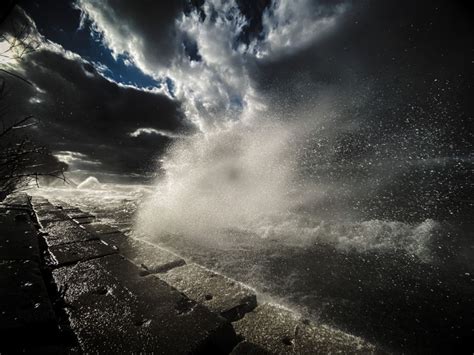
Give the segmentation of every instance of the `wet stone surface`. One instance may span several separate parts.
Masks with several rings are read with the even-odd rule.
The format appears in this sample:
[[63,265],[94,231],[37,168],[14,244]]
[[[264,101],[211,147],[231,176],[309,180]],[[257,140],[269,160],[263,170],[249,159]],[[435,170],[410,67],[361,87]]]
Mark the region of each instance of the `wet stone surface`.
[[29,260],[11,260],[7,261],[3,260],[0,264],[0,332],[2,340],[0,343],[0,349],[8,343],[20,335],[25,341],[33,343],[41,341],[40,335],[44,336],[45,332],[50,332],[51,336],[57,333],[56,318],[37,262]]
[[69,243],[69,244],[56,245],[49,248],[49,252],[52,258],[53,264],[56,267],[70,264],[85,260],[92,259],[112,254],[117,253],[117,249],[99,240],[89,240],[91,241]]
[[19,193],[21,194],[16,194],[8,196],[2,201],[2,205],[12,208],[28,208],[30,205],[30,199],[28,195],[23,193]]
[[247,342],[263,348],[272,353],[303,354],[326,354],[330,353],[353,354],[377,354],[382,352],[370,344],[357,337],[348,334],[325,325],[317,325],[297,318],[292,312],[278,306],[270,304],[264,304],[257,307],[253,312],[246,314],[244,318],[234,323],[234,327],[237,333],[244,338]]
[[98,222],[91,222],[93,223],[86,224],[82,227],[87,231],[92,234],[103,235],[109,234],[120,233],[121,232],[117,229],[110,226],[109,225]]
[[206,353],[229,353],[237,342],[235,334],[231,326],[222,318],[209,312],[206,308],[195,303],[167,284],[154,277],[140,277],[140,269],[119,255],[111,255],[54,270],[53,275],[59,288],[63,290],[72,327],[84,352],[114,353],[147,352],[158,354],[180,354],[201,352]]
[[30,260],[39,261],[39,257],[40,253],[38,244],[37,233],[28,214],[26,212],[15,210],[5,210],[0,215],[0,260]]
[[177,255],[148,242],[128,237],[121,233],[117,233],[100,237],[108,243],[117,247],[120,254],[124,256],[136,265],[141,267],[145,271],[149,273],[156,273],[165,272],[173,268],[184,265],[185,261]]
[[57,206],[57,207],[66,213],[83,213],[81,209],[62,203]]
[[63,211],[48,203],[49,204],[34,205],[34,210],[38,221],[43,228],[48,226],[49,223],[59,221],[69,220],[69,217]]
[[73,221],[80,225],[90,224],[91,223],[95,221],[95,217],[83,216],[84,217],[79,217],[73,218]]
[[42,228],[46,227],[50,224],[54,222],[63,221],[68,221],[69,217],[60,211],[50,211],[52,212],[42,213],[37,213],[37,217],[38,221]]
[[195,264],[189,264],[175,268],[163,274],[159,274],[159,277],[195,301],[208,307],[211,311],[215,312],[232,321],[242,318],[244,314],[256,307],[257,301],[255,293],[250,289],[239,283],[224,276],[211,271]]
[[94,218],[96,217],[88,213],[83,212],[79,210],[79,211],[74,212],[68,211],[66,211],[67,214],[70,218],[75,219],[90,218]]
[[63,221],[58,221],[49,223],[45,228],[42,228],[42,232],[47,233],[44,237],[48,245],[51,246],[75,242],[97,239],[97,237],[90,234],[75,223],[71,220],[67,220]]

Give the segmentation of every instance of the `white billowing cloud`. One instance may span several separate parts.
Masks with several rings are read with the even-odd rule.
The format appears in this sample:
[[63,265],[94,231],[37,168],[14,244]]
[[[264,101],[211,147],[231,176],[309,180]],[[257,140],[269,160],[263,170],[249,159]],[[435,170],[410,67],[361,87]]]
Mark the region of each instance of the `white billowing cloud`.
[[335,25],[339,17],[345,12],[348,7],[347,3],[343,2],[334,1],[328,5],[310,0],[274,0],[270,8],[266,10],[263,16],[264,37],[264,41],[257,41],[252,44],[255,55],[259,58],[275,55],[280,55],[306,46],[312,43]]
[[256,108],[262,105],[254,89],[246,66],[248,58],[245,46],[238,44],[237,39],[247,21],[241,13],[235,1],[211,0],[205,3],[202,8],[205,15],[204,21],[198,12],[193,12],[187,16],[183,16],[177,23],[178,28],[182,31],[183,36],[196,43],[201,61],[192,61],[186,56],[175,58],[171,67],[166,71],[166,75],[172,78],[176,84],[176,95],[184,104],[187,116],[204,132],[216,127],[221,127],[240,119]]
[[150,2],[140,1],[131,2],[127,0],[76,0],[75,6],[82,11],[82,15],[80,27],[84,27],[86,18],[92,22],[94,37],[102,40],[107,47],[111,50],[114,57],[124,56],[127,63],[133,63],[144,72],[158,79],[160,78],[159,70],[168,65],[178,49],[174,32],[175,16],[181,12],[181,6],[179,1],[167,2],[162,1]]
[[69,151],[58,151],[53,154],[58,160],[67,164],[73,167],[78,164],[83,165],[100,165],[102,164],[98,161],[93,159],[91,159],[85,154],[79,152]]
[[0,39],[0,65],[3,64],[8,64],[14,61],[15,60],[14,56],[11,52],[11,46],[9,42],[5,40]]
[[178,138],[182,137],[181,135],[171,132],[168,131],[151,128],[139,128],[129,134],[130,137],[136,138],[142,135],[148,135],[153,134],[160,135],[165,137],[174,138]]
[[131,31],[130,30],[126,23],[120,24],[114,17],[114,11],[108,5],[106,1],[83,0],[79,0],[77,4],[82,11],[81,28],[84,23],[84,17],[87,15],[95,26],[94,30],[103,35],[103,40],[114,56],[116,57],[121,54],[129,53],[132,54],[137,63],[141,68],[145,68],[143,56],[142,55],[143,51],[141,47],[142,42],[137,34]]
[[[263,14],[263,32],[247,45],[239,41],[239,36],[245,29],[249,20],[244,16],[235,0],[208,0],[199,8],[186,12],[167,9],[175,17],[150,21],[152,14],[165,5],[153,5],[148,11],[140,4],[92,0],[77,0],[76,5],[93,24],[95,31],[116,57],[122,55],[144,72],[158,79],[171,78],[173,82],[172,95],[182,103],[186,117],[203,132],[230,126],[237,121],[245,121],[261,115],[267,106],[263,97],[257,92],[249,71],[258,60],[272,58],[301,48],[313,42],[322,34],[334,26],[337,20],[347,7],[344,2],[316,2],[308,0],[275,0]],[[185,47],[191,43],[198,49],[193,57]],[[163,21],[162,26],[156,25],[158,21]]]

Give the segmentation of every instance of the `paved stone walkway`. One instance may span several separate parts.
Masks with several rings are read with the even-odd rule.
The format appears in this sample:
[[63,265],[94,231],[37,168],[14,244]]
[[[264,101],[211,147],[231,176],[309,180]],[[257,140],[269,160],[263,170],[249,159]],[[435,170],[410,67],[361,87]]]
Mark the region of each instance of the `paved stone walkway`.
[[4,351],[112,353],[197,354],[270,354],[382,353],[379,349],[361,339],[324,325],[310,323],[278,305],[258,303],[256,292],[242,284],[195,264],[188,264],[181,257],[148,242],[131,238],[111,227],[97,221],[95,217],[72,206],[53,204],[43,198],[18,195],[8,198],[0,207],[0,266],[1,306],[0,331],[4,340],[0,345],[0,354]]

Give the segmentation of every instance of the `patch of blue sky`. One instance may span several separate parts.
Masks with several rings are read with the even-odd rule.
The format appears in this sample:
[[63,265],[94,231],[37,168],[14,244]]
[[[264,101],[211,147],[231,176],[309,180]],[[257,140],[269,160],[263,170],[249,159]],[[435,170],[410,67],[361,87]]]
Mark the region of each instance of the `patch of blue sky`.
[[119,56],[115,59],[110,50],[104,45],[100,34],[91,30],[92,26],[91,22],[85,18],[81,24],[81,13],[73,6],[71,1],[43,0],[22,1],[21,5],[34,20],[41,34],[50,40],[61,45],[65,49],[76,53],[86,60],[92,63],[98,72],[102,75],[118,83],[134,86],[138,88],[158,88],[162,86],[162,82],[144,73],[129,61],[126,56]]

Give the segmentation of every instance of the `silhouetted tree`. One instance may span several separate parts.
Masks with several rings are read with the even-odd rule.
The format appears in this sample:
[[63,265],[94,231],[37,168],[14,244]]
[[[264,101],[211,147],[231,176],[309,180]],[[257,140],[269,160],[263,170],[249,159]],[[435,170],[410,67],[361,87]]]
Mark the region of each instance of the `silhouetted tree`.
[[[65,181],[64,172],[67,168],[67,164],[58,161],[46,148],[35,143],[28,135],[29,128],[37,124],[37,120],[31,115],[16,119],[11,117],[5,100],[7,92],[5,76],[10,76],[17,80],[21,80],[28,85],[32,85],[28,80],[9,70],[0,67],[0,116],[0,202],[9,194],[19,190],[25,190],[33,180],[38,185],[40,178],[47,177],[56,178]],[[4,29],[0,37],[0,41],[7,45],[0,56],[13,60],[20,60],[26,55],[37,49],[39,45],[38,41],[32,37],[27,23],[21,23],[12,20],[8,25],[8,30]],[[0,26],[4,26],[7,18],[15,6],[16,1],[6,1],[0,8]]]

